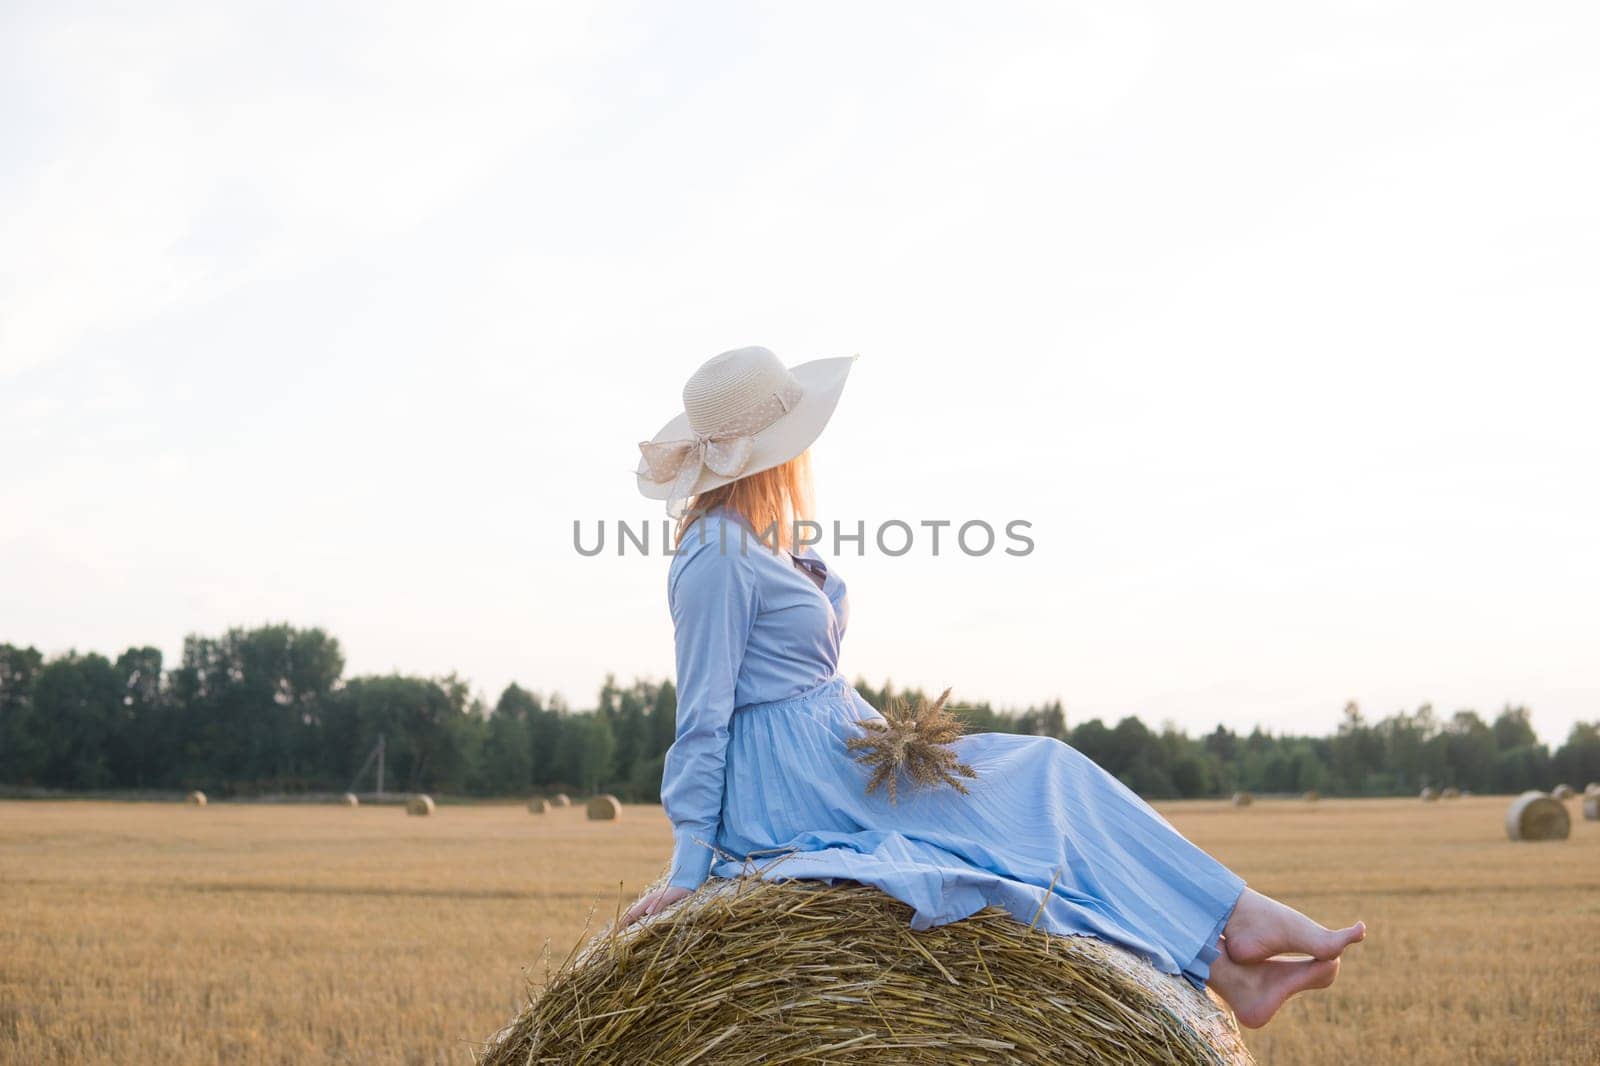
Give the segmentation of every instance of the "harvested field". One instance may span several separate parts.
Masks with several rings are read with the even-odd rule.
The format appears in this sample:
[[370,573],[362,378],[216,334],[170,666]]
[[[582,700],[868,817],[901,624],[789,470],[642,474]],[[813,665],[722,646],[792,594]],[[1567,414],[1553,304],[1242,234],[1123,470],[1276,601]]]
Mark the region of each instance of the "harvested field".
[[[616,823],[591,823],[580,805],[529,818],[525,804],[443,806],[433,818],[408,818],[399,807],[249,806],[213,801],[202,818],[178,804],[6,802],[0,810],[0,1061],[38,1063],[470,1063],[473,1045],[509,1020],[524,999],[523,968],[539,979],[545,940],[559,960],[580,936],[592,906],[614,914],[619,884],[629,896],[660,872],[671,834],[660,808],[631,805]],[[1600,1061],[1600,957],[1584,946],[1600,943],[1600,823],[1575,818],[1569,841],[1520,846],[1505,839],[1504,815],[1510,796],[1424,806],[1415,800],[1261,799],[1244,811],[1225,800],[1162,804],[1164,815],[1261,889],[1330,922],[1366,919],[1371,940],[1352,950],[1337,988],[1293,1002],[1273,1025],[1246,1038],[1263,1063],[1571,1063]]]

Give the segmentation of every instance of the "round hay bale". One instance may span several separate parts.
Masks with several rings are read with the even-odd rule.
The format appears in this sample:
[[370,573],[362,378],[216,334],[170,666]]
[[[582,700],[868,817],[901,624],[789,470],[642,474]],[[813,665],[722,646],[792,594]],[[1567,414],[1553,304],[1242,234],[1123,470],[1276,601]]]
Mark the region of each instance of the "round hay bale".
[[1600,821],[1600,791],[1584,796],[1582,807],[1582,812],[1585,820]]
[[428,816],[434,813],[436,805],[432,798],[425,794],[415,794],[408,799],[406,805],[406,813],[411,816]]
[[1424,787],[1420,793],[1420,799],[1425,802],[1436,802],[1440,797],[1438,791],[1430,787]]
[[1574,789],[1570,786],[1566,784],[1559,784],[1549,792],[1551,797],[1562,802],[1573,798],[1576,794]]
[[527,808],[530,813],[538,814],[542,814],[546,812],[549,805],[543,797],[534,796],[527,802]]
[[348,792],[342,795],[341,802],[343,806],[354,808],[360,805],[359,797],[353,793]]
[[1302,797],[1303,801],[1310,803],[1315,803],[1320,801],[1320,791],[1316,789],[1310,789],[1305,792]]
[[195,790],[188,793],[184,802],[188,805],[203,807],[207,805],[207,796],[201,791]]
[[1441,792],[1441,798],[1447,800],[1459,799],[1461,796],[1461,791],[1457,788],[1453,786],[1444,788]]
[[1234,792],[1232,799],[1232,805],[1236,807],[1248,807],[1254,802],[1254,798],[1251,793],[1244,791]]
[[1049,937],[993,907],[957,922],[918,932],[909,928],[910,908],[866,885],[712,879],[705,888],[665,911],[616,932],[603,931],[551,976],[542,993],[486,1044],[479,1064],[679,1062],[753,1064],[774,1061],[847,1062],[857,1066],[946,1063],[1088,1063],[1249,1066],[1253,1061],[1228,1010],[1180,978],[1161,974],[1141,959],[1092,937]]
[[558,808],[564,808],[571,805],[570,797],[563,793],[558,793],[549,797],[548,801],[551,807]]
[[1570,833],[1570,817],[1564,805],[1547,794],[1528,790],[1515,799],[1508,809],[1506,817],[1506,832],[1512,841],[1542,841],[1567,839]]
[[1584,796],[1600,795],[1600,782],[1592,782],[1585,787]]
[[589,820],[615,820],[619,818],[622,812],[622,805],[616,797],[608,794],[595,795],[586,805],[586,815]]

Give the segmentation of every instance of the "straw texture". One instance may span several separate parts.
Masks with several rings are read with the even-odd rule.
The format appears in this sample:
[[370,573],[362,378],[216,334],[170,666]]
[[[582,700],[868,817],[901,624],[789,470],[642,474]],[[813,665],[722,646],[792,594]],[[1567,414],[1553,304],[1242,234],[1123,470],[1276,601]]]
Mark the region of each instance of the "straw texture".
[[607,929],[547,977],[543,993],[482,1049],[480,1066],[582,1063],[1031,1063],[1222,1065],[1252,1063],[1229,1013],[1204,993],[1097,939],[1048,936],[995,909],[920,933],[909,929],[910,908],[865,885],[717,878],[676,906],[623,930]]
[[1536,791],[1526,791],[1515,799],[1507,810],[1506,831],[1510,839],[1520,841],[1566,840],[1570,834],[1570,817],[1564,805],[1546,794]]

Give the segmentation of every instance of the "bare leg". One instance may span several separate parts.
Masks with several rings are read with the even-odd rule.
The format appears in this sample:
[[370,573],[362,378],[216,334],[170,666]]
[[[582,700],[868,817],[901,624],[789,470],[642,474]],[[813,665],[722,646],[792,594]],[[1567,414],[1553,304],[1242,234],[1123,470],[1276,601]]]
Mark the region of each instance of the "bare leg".
[[1236,963],[1260,962],[1282,953],[1307,954],[1318,960],[1336,959],[1348,945],[1364,940],[1366,930],[1363,922],[1338,930],[1328,929],[1292,908],[1252,890],[1245,889],[1224,929],[1225,954]]
[[1240,1024],[1253,1029],[1265,1025],[1289,997],[1303,991],[1328,987],[1336,978],[1340,965],[1338,959],[1297,961],[1275,960],[1245,965],[1233,962],[1224,951],[1211,965],[1208,987],[1216,991],[1230,1006]]

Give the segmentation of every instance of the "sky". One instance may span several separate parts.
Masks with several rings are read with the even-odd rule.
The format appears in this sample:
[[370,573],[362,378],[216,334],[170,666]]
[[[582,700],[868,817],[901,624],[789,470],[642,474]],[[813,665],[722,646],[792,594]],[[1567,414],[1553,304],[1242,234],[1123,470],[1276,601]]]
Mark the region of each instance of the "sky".
[[275,622],[324,627],[342,641],[350,674],[459,672],[490,702],[509,681],[589,707],[603,679],[672,676],[665,556],[577,553],[573,524],[661,523],[661,505],[636,494],[637,445],[676,413],[688,374],[720,350],[762,344],[788,362],[860,354],[835,416],[813,451],[823,523],[1028,522],[1032,553],[967,556],[918,537],[904,556],[821,545],[851,589],[842,672],[1014,707],[1061,698],[1070,722],[1132,715],[1185,728],[1330,732],[1350,699],[1372,717],[1431,703],[1440,714],[1525,703],[1545,740],[1600,716],[1600,368],[1600,69],[1592,61],[1600,10],[1581,3],[496,4],[6,3],[0,23],[0,639],[55,653],[157,645],[176,663],[186,635]]

